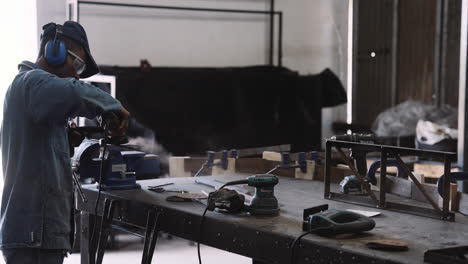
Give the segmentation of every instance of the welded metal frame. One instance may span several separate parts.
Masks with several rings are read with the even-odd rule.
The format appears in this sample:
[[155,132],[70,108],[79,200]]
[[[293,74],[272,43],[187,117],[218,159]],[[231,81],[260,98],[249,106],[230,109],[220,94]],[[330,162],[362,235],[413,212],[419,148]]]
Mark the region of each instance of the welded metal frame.
[[275,39],[275,17],[278,16],[278,27],[277,50],[277,66],[282,67],[283,45],[283,11],[275,11],[275,0],[270,0],[270,10],[267,11],[261,10],[231,9],[213,8],[189,7],[157,5],[133,4],[110,2],[89,1],[83,0],[67,0],[67,19],[79,22],[80,14],[80,5],[86,5],[109,6],[135,8],[141,8],[156,9],[180,11],[199,12],[231,13],[244,14],[250,14],[268,16],[270,25],[269,32],[269,45],[268,60],[270,66],[274,66],[274,51],[275,47],[274,43]]
[[424,262],[428,263],[437,264],[443,264],[447,263],[456,264],[467,264],[468,260],[464,257],[468,252],[468,246],[459,246],[457,247],[446,248],[440,249],[434,249],[426,251],[424,255]]
[[[326,147],[325,173],[324,190],[324,198],[344,202],[383,209],[439,219],[450,221],[455,221],[455,214],[449,210],[450,188],[450,179],[451,161],[456,159],[456,153],[450,152],[431,151],[381,145],[333,140],[326,140]],[[345,154],[342,149],[350,149],[364,153],[377,152],[381,153],[380,189],[378,197],[370,188],[367,184],[363,184],[369,196],[355,196],[347,194],[333,192],[330,190],[331,182],[331,156],[332,148],[335,148],[339,152],[341,157],[353,172],[357,178],[364,182],[364,175],[360,174],[352,162],[350,157]],[[387,158],[397,159],[396,161],[414,183],[418,189],[432,206],[432,208],[423,207],[387,201],[386,196],[387,192],[386,183]],[[401,158],[403,156],[415,156],[440,160],[444,161],[444,176],[446,180],[444,182],[442,200],[442,208],[439,207],[438,202],[433,200],[428,194],[421,184]]]
[[[461,24],[460,51],[459,93],[458,110],[458,145],[457,149],[458,155],[458,165],[462,170],[468,167],[468,155],[464,152],[468,150],[468,137],[466,133],[468,121],[466,113],[468,104],[466,100],[467,98],[466,93],[467,89],[468,69],[468,45],[467,47],[468,39],[468,3],[463,0],[461,14],[462,20]],[[460,182],[458,188],[459,191],[464,192],[468,192],[468,182]]]

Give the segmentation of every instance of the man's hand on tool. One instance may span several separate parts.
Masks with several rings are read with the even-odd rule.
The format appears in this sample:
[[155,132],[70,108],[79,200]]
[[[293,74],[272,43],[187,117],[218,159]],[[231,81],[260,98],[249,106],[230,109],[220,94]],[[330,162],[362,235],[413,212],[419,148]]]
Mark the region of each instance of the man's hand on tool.
[[122,107],[122,108],[118,113],[117,111],[118,116],[119,114],[120,124],[117,130],[113,131],[110,131],[110,135],[113,136],[124,136],[128,128],[128,122],[130,114],[126,109]]
[[80,145],[83,140],[85,137],[84,135],[76,130],[77,125],[73,122],[69,123],[67,131],[68,135],[69,147],[70,158],[71,157],[74,155],[74,148]]
[[77,126],[76,123],[73,122],[69,124],[68,131],[68,137],[69,143],[71,147],[76,147],[80,145],[84,138],[84,134],[83,136],[79,131],[75,130]]

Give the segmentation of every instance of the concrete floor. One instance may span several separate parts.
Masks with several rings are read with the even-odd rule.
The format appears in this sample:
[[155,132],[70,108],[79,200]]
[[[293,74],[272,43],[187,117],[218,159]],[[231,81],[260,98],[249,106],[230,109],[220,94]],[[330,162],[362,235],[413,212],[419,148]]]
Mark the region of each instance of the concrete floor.
[[[165,264],[198,264],[198,258],[195,244],[183,239],[173,237],[171,240],[166,237],[160,237],[157,243],[152,263]],[[143,245],[142,240],[133,236],[125,235],[118,235],[118,250],[107,250],[105,253],[103,263],[124,264],[141,263]],[[218,264],[221,262],[224,264],[252,264],[251,259],[238,255],[202,245],[201,248],[202,264]],[[71,255],[65,259],[64,264],[80,264],[80,254],[76,253]],[[0,264],[5,264],[3,257],[0,257]]]
[[[153,263],[168,264],[198,264],[198,259],[197,255],[196,244],[190,242],[179,238],[168,239],[164,236],[158,239],[153,259]],[[132,236],[124,235],[118,235],[118,250],[106,250],[103,263],[122,264],[141,263],[143,244],[140,239]],[[252,264],[251,259],[206,246],[201,246],[201,253],[203,264],[219,264],[221,259],[223,264]],[[64,260],[64,264],[80,264],[80,254],[73,254]]]

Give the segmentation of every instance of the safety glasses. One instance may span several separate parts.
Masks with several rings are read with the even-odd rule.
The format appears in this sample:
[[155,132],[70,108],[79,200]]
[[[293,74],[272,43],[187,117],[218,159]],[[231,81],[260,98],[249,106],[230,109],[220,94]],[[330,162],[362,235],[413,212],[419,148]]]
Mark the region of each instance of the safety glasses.
[[74,57],[73,63],[73,67],[78,75],[80,75],[84,72],[86,68],[86,64],[79,56],[68,50],[67,49],[68,54],[69,54]]

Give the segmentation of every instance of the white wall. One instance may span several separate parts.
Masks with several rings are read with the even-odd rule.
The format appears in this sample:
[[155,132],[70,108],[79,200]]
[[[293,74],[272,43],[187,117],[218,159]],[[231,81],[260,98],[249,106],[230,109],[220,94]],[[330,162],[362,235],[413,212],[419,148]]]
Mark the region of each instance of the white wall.
[[[18,0],[16,1],[1,1],[0,4],[0,32],[2,39],[0,46],[1,59],[0,62],[0,102],[2,102],[6,91],[18,72],[18,64],[24,60],[36,60],[38,47],[37,46],[38,38],[36,34],[36,0]],[[3,117],[3,102],[0,105],[0,122]]]
[[[92,53],[99,64],[127,66],[139,65],[139,59],[148,59],[153,66],[241,66],[267,63],[268,39],[268,18],[254,15],[197,13],[112,7],[99,7],[82,5],[80,9],[80,21],[87,31]],[[317,73],[328,67],[338,75],[345,86],[346,84],[348,0],[276,0],[276,9],[284,12],[283,65],[302,74]],[[268,10],[269,0],[147,0],[135,1],[115,0],[114,2],[153,4],[181,6],[198,6],[216,8],[251,9]],[[38,33],[43,24],[53,21],[62,23],[65,19],[65,0],[38,0]],[[323,137],[331,136],[330,125],[334,120],[346,121],[346,106],[341,106],[323,110]]]
[[[37,26],[36,23],[36,0],[17,0],[15,1],[1,1],[0,4],[0,34],[2,37],[0,44],[0,51],[1,55],[0,66],[0,124],[3,119],[3,99],[8,88],[18,71],[18,64],[24,60],[34,60],[37,54],[37,35],[35,34]],[[0,193],[3,188],[3,170],[0,169]],[[0,164],[2,159],[0,152]]]
[[[0,32],[2,39],[0,46],[1,57],[0,64],[0,102],[3,102],[3,98],[6,91],[18,71],[18,64],[24,60],[34,60],[37,55],[37,44],[38,38],[35,33],[36,29],[36,0],[19,0],[15,1],[1,1],[0,4]],[[0,104],[0,120],[2,117],[3,104]]]

